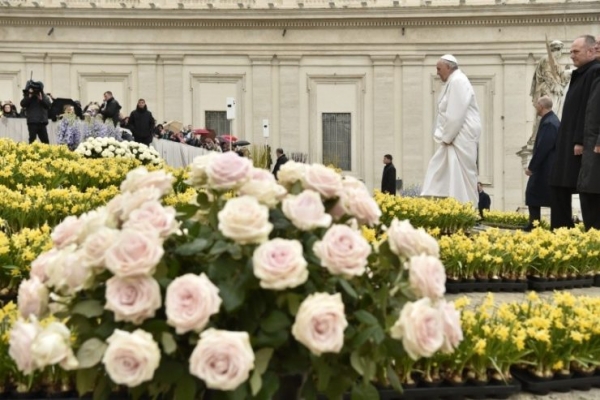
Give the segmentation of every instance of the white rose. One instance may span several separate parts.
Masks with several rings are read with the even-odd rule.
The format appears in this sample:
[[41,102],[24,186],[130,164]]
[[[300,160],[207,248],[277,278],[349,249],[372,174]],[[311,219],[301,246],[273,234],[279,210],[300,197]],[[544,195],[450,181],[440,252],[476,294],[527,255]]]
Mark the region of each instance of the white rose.
[[165,303],[167,322],[171,326],[175,327],[178,334],[183,334],[192,330],[199,332],[206,326],[211,315],[218,313],[222,301],[218,294],[219,290],[208,278],[203,272],[201,275],[187,274],[180,276],[171,282],[167,289]]
[[445,268],[439,259],[435,257],[422,254],[422,255],[411,257],[408,263],[409,277],[410,286],[417,297],[428,297],[433,300],[444,297],[446,280]]
[[31,346],[31,350],[32,356],[37,367],[41,369],[47,366],[59,364],[63,369],[70,370],[78,368],[78,362],[73,353],[71,346],[71,334],[69,330],[64,324],[57,322],[51,322],[48,326],[41,331],[35,338]]
[[252,162],[247,158],[238,156],[236,152],[232,151],[218,154],[211,159],[211,163],[207,166],[206,171],[208,177],[208,181],[211,188],[219,190],[228,190],[238,188],[249,180],[252,169]]
[[340,203],[347,214],[357,219],[359,223],[371,226],[378,224],[382,213],[377,203],[367,190],[363,183],[354,179],[350,179],[346,178],[344,182],[343,188],[340,194]]
[[159,263],[164,253],[161,239],[156,234],[129,229],[125,229],[120,232],[119,239],[107,251],[105,255],[105,260],[106,268],[116,275],[122,277],[141,275],[153,275],[157,264]]
[[439,244],[433,237],[425,232],[422,228],[416,229],[412,226],[408,220],[400,221],[394,219],[387,231],[390,249],[396,254],[408,258],[418,255],[423,254],[439,257]]
[[240,194],[254,197],[261,203],[271,208],[275,207],[279,202],[287,193],[286,189],[277,183],[273,175],[269,171],[259,168],[253,168],[251,175],[251,180],[242,185],[239,191]]
[[160,308],[162,304],[159,284],[154,278],[145,276],[138,276],[127,278],[121,278],[114,276],[106,281],[106,303],[105,308],[113,312],[115,317],[115,321],[126,321],[131,322],[136,325],[140,325],[144,320],[154,317],[156,310]]
[[200,339],[192,353],[189,361],[191,374],[203,380],[208,388],[225,391],[234,390],[248,379],[250,371],[254,368],[255,355],[250,344],[248,332],[234,332],[211,329],[205,331],[200,335]]
[[83,221],[76,216],[68,216],[59,224],[52,229],[51,237],[54,244],[58,249],[63,248],[69,245],[74,243],[78,243],[79,235],[82,229],[83,225]]
[[437,303],[437,308],[439,309],[442,316],[444,329],[444,343],[442,346],[441,350],[446,353],[452,353],[458,346],[463,339],[463,333],[461,325],[460,312],[456,310],[453,303],[442,300]]
[[36,368],[36,364],[32,355],[31,349],[33,342],[37,336],[42,330],[36,319],[34,318],[32,323],[28,323],[21,319],[17,320],[13,325],[9,337],[9,348],[8,352],[10,357],[14,360],[18,370],[22,372],[26,375],[30,375]]
[[70,295],[90,287],[93,282],[94,272],[89,264],[85,262],[84,252],[80,249],[79,251],[75,245],[71,245],[61,250],[59,255],[51,263],[47,265],[46,273],[48,277],[46,285],[65,295]]
[[248,196],[242,196],[229,200],[218,214],[219,223],[218,228],[223,235],[241,244],[260,243],[266,241],[274,226],[269,221],[269,209],[265,206],[260,204],[256,198]]
[[330,227],[332,220],[331,215],[327,214],[319,193],[312,190],[305,190],[297,196],[290,195],[283,200],[282,206],[282,210],[286,217],[290,219],[293,224],[299,229],[305,231],[309,231],[321,227]]
[[321,260],[321,264],[333,275],[352,276],[358,276],[364,273],[368,262],[368,258],[371,253],[371,247],[367,241],[360,232],[346,225],[338,225],[331,226],[320,241],[316,242],[313,249],[315,253]]
[[117,329],[107,340],[108,346],[102,360],[105,366],[106,371],[113,382],[130,387],[136,387],[143,383],[153,379],[155,371],[159,366],[161,354],[158,345],[153,339],[151,334],[140,329],[138,329],[132,333]]
[[20,285],[18,291],[18,308],[21,315],[25,318],[28,318],[31,314],[38,318],[43,318],[48,311],[49,292],[46,286],[36,277],[32,277],[31,279],[23,280]]
[[290,189],[295,183],[299,181],[303,181],[305,173],[308,167],[306,164],[302,163],[295,162],[292,160],[290,160],[281,166],[277,176],[279,183]]
[[119,230],[103,227],[102,227],[87,237],[83,243],[81,249],[86,264],[97,270],[103,270],[105,267],[105,253],[119,238]]
[[161,196],[160,190],[152,187],[135,190],[135,192],[126,192],[116,196],[108,202],[106,208],[107,212],[112,219],[119,222],[126,222],[130,213],[134,210],[142,206],[145,202],[152,201],[156,201],[160,200]]
[[30,277],[36,277],[43,283],[47,282],[48,278],[47,272],[48,266],[54,263],[57,258],[62,253],[58,249],[54,247],[48,251],[40,254],[31,264]]
[[344,331],[348,324],[344,312],[344,305],[341,298],[341,294],[337,293],[334,296],[326,293],[315,293],[307,297],[301,304],[292,327],[292,333],[296,340],[308,348],[314,355],[319,356],[323,353],[339,353],[343,346],[344,342]]
[[305,173],[303,182],[305,188],[312,189],[320,193],[325,198],[331,198],[339,196],[342,189],[342,176],[330,168],[320,164],[312,164],[307,169]]
[[205,155],[195,157],[190,167],[189,177],[186,183],[195,188],[200,188],[206,185],[208,181],[207,168],[212,162],[213,158],[216,157],[216,153],[212,152],[208,152],[210,153]]
[[422,357],[430,357],[438,351],[444,343],[444,327],[442,315],[438,309],[432,307],[431,299],[427,298],[423,298],[415,302],[409,302],[405,304],[398,319],[390,331],[391,337],[398,340],[402,340],[403,346],[407,353],[413,360],[417,360]]
[[126,179],[122,183],[120,187],[122,192],[134,192],[141,189],[151,188],[155,188],[159,190],[161,196],[170,193],[172,190],[172,186],[174,179],[172,173],[167,173],[163,170],[161,170],[150,172],[144,167],[139,167],[127,173]]
[[309,275],[307,267],[307,263],[303,256],[303,249],[302,245],[299,241],[276,238],[261,245],[255,249],[253,256],[253,268],[254,274],[260,281],[260,286],[265,289],[282,290],[288,288],[293,288],[305,283]]

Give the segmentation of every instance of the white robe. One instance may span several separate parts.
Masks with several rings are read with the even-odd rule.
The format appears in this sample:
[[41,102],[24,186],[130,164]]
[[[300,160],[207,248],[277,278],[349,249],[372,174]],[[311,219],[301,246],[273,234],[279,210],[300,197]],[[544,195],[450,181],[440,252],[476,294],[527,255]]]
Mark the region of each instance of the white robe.
[[455,70],[449,77],[438,99],[438,110],[435,123],[434,139],[440,146],[430,161],[422,190],[422,196],[452,197],[464,203],[470,202],[477,208],[479,196],[477,188],[478,174],[477,164],[478,144],[481,133],[481,122],[473,88],[465,74],[459,70]]

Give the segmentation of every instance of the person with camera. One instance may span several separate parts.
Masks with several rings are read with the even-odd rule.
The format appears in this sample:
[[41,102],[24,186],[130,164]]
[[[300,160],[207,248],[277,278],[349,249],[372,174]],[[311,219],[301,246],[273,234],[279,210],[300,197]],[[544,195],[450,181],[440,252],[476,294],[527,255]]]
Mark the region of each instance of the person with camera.
[[49,144],[49,140],[47,131],[48,119],[48,111],[51,105],[51,102],[47,95],[44,94],[43,89],[43,84],[40,82],[29,81],[26,86],[25,90],[23,91],[24,97],[19,104],[25,109],[28,129],[29,133],[29,144],[33,143],[37,137],[43,143]]
[[99,110],[100,114],[103,116],[103,120],[111,119],[114,125],[118,127],[120,122],[120,114],[121,106],[113,96],[112,92],[108,91],[103,94],[104,101]]

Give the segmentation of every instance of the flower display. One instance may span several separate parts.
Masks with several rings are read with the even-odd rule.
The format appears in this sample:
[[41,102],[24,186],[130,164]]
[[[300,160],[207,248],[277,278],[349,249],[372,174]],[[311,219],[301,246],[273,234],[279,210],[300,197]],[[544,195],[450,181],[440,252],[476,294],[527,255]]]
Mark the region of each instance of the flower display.
[[[444,305],[438,280],[430,287],[422,285],[422,273],[439,273],[439,261],[432,253],[410,261],[394,253],[385,239],[375,249],[361,234],[361,225],[375,225],[379,214],[374,202],[366,202],[364,184],[316,164],[290,169],[289,184],[280,185],[237,155],[213,153],[195,160],[189,173],[188,188],[178,188],[178,192],[196,191],[189,203],[173,207],[165,203],[176,181],[171,173],[141,169],[130,170],[117,193],[98,207],[63,219],[49,234],[53,247],[37,256],[33,278],[20,284],[22,293],[48,292],[48,305],[24,299],[19,306],[27,331],[36,335],[32,343],[44,343],[32,361],[19,357],[20,370],[27,374],[49,365],[83,369],[84,374],[76,374],[80,393],[124,385],[135,391],[146,391],[170,397],[197,398],[209,391],[233,391],[240,398],[271,398],[277,390],[279,378],[295,373],[308,374],[300,390],[337,397],[346,391],[376,390],[370,383],[384,371],[388,375],[403,356],[429,357],[439,350],[451,351],[461,341],[454,318],[440,318]],[[438,327],[435,339],[418,348],[402,307],[409,301],[421,305],[425,299]],[[57,319],[68,317],[60,330],[58,324],[35,333],[35,315],[43,316],[48,308]],[[394,323],[401,316],[404,334],[395,333]],[[249,189],[255,181],[272,195]],[[397,342],[400,350],[378,351]],[[65,341],[70,330],[76,333],[76,340]],[[359,363],[348,363],[349,358],[363,360]],[[399,390],[398,377],[391,382]],[[56,343],[52,348],[46,335]],[[423,331],[431,329],[425,321]]]
[[126,141],[119,141],[112,137],[107,137],[101,136],[99,137],[90,137],[78,145],[75,152],[85,157],[94,158],[113,158],[117,157],[135,159],[139,160],[144,165],[148,164],[159,165],[163,162],[159,154],[154,148],[141,143]]

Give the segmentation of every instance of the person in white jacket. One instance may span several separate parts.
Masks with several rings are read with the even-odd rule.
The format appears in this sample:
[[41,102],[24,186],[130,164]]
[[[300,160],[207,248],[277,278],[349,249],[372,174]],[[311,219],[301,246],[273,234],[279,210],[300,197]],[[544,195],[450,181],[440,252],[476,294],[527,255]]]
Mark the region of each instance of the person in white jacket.
[[445,84],[442,88],[437,105],[437,113],[435,123],[434,139],[439,146],[429,163],[422,191],[422,196],[447,197],[452,197],[464,203],[470,202],[477,207],[479,197],[477,187],[478,177],[477,158],[479,141],[481,133],[481,120],[473,88],[465,74],[458,67],[458,63],[455,57],[449,54],[441,57],[436,66],[438,75]]

